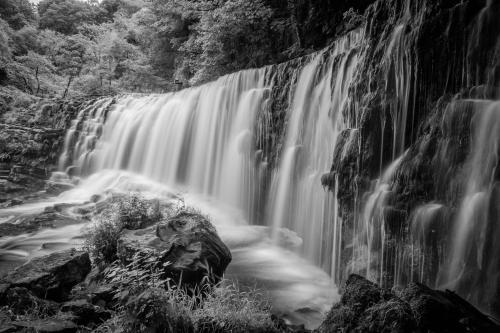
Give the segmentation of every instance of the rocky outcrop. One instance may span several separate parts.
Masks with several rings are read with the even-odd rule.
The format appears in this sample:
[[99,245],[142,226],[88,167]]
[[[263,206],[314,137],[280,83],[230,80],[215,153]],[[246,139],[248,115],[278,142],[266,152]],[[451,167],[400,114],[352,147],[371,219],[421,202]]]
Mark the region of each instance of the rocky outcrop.
[[66,100],[33,98],[29,105],[16,106],[9,104],[0,111],[0,203],[5,202],[14,197],[24,197],[44,189],[45,183],[57,166],[58,159],[62,150],[66,131],[72,120],[80,109],[88,102],[84,99]]
[[219,282],[231,260],[231,254],[228,248],[220,239],[213,225],[203,216],[197,213],[187,212],[181,212],[166,221],[162,222],[155,226],[144,229],[134,230],[125,230],[122,234],[118,243],[118,258],[125,262],[129,262],[137,252],[150,250],[159,253],[158,265],[162,270],[165,277],[171,279],[175,282],[191,288],[205,283],[206,279],[214,283]]
[[68,298],[71,290],[75,285],[83,281],[91,269],[91,263],[88,253],[74,250],[56,252],[47,256],[35,258],[11,272],[0,281],[4,293],[15,287],[25,288],[31,292],[39,298],[57,301],[62,301]]
[[346,282],[341,300],[338,304],[334,305],[317,331],[322,332],[444,332],[498,332],[500,327],[464,300],[452,292],[433,290],[421,284],[411,284],[398,293],[382,288],[358,275],[351,275]]
[[[390,287],[418,280],[434,286],[439,281],[451,281],[450,277],[440,276],[449,270],[449,263],[455,254],[452,242],[471,175],[471,155],[479,149],[472,146],[481,117],[495,106],[500,82],[500,43],[498,39],[500,7],[498,2],[483,0],[410,0],[377,0],[365,12],[364,42],[354,82],[349,89],[349,104],[344,112],[349,120],[337,140],[330,172],[323,176],[322,184],[337,194],[343,234],[338,271],[343,272],[338,282],[344,281],[350,273],[366,274]],[[458,282],[453,282],[458,293],[489,313],[500,316],[500,284],[497,279],[487,279],[486,275],[498,275],[500,265],[494,257],[499,248],[494,239],[498,237],[498,172],[491,172],[488,185],[477,192],[486,193],[484,208],[488,216],[475,222],[465,247],[468,254],[463,256],[464,273]],[[476,160],[476,167],[488,172],[488,165],[478,165]],[[384,175],[391,167],[387,179],[383,180]],[[360,265],[368,256],[370,262]],[[483,156],[482,161],[488,161],[490,157]]]

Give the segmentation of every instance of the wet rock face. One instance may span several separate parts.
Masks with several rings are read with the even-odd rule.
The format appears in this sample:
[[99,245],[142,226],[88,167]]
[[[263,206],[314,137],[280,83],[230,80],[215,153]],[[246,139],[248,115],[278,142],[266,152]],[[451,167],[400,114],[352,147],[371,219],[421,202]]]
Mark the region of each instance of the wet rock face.
[[12,288],[18,287],[25,288],[30,291],[39,298],[61,301],[67,299],[72,288],[77,284],[83,281],[91,269],[91,263],[88,253],[74,250],[56,252],[44,257],[35,258],[10,273],[1,280],[5,294]]
[[341,301],[333,306],[318,331],[323,332],[353,331],[358,332],[471,332],[497,332],[500,328],[489,319],[464,300],[455,294],[448,291],[439,291],[433,290],[421,284],[411,284],[398,293],[382,288],[358,275],[350,275],[346,282]]
[[65,132],[81,107],[87,103],[83,100],[49,100],[36,98],[31,105],[21,108],[14,108],[9,105],[0,115],[0,203],[15,197],[25,196],[44,189],[45,181],[56,168],[59,156],[63,147]]
[[[166,278],[170,278],[176,283],[190,287],[196,287],[208,282],[217,283],[222,277],[224,272],[231,260],[231,254],[228,248],[220,239],[213,225],[203,216],[197,213],[182,212],[167,220],[149,228],[130,231],[124,231],[118,243],[118,257],[123,261],[128,262],[138,251],[153,250],[159,253],[158,264]],[[162,265],[168,261],[169,265]]]
[[[365,13],[364,43],[354,84],[350,86],[348,113],[350,122],[337,141],[330,172],[323,176],[322,183],[332,191],[336,191],[342,223],[342,252],[338,270],[345,273],[339,280],[345,280],[349,273],[365,274],[387,286],[404,285],[411,281],[423,281],[431,285],[435,284],[452,251],[451,241],[454,228],[466,192],[474,141],[475,126],[486,109],[485,105],[499,98],[500,43],[498,39],[500,6],[497,1],[475,0],[436,0],[378,0],[368,7]],[[485,246],[479,249],[470,244],[471,252],[483,251],[481,255],[471,255],[465,259],[467,268],[463,276],[464,281],[456,287],[461,295],[471,295],[469,300],[490,313],[500,314],[500,307],[495,299],[500,289],[498,282],[487,281],[483,278],[485,270],[498,275],[500,265],[490,259],[498,248],[492,240],[498,237],[498,228],[493,220],[497,213],[496,189],[487,188],[490,217],[483,232],[490,235],[480,242],[479,232],[472,237]],[[377,199],[370,196],[379,184],[376,180],[402,155],[401,160]],[[357,266],[356,252],[363,253],[358,257],[370,257],[371,263]],[[375,209],[370,209],[368,200],[375,200]],[[490,178],[498,182],[498,172]],[[359,243],[351,247],[354,238]],[[472,296],[467,287],[475,290]]]

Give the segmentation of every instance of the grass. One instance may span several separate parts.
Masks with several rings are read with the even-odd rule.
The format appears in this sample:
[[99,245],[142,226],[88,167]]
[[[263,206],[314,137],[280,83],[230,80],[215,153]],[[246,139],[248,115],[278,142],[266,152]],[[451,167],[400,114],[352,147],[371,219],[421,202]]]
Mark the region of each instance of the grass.
[[115,316],[97,328],[96,332],[186,332],[278,332],[277,324],[272,320],[271,309],[268,299],[257,290],[253,289],[242,290],[237,284],[231,281],[225,280],[213,288],[202,293],[193,294],[174,286],[165,288],[153,287],[148,287],[137,293],[129,296]]

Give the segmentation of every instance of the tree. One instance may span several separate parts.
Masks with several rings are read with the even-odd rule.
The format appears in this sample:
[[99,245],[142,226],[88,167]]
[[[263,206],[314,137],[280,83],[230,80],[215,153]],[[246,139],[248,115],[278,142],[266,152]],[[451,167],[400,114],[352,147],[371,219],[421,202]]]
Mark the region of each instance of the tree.
[[273,55],[271,38],[272,32],[271,28],[272,10],[261,1],[227,0],[220,6],[212,10],[202,12],[200,22],[194,25],[194,33],[191,37],[180,49],[186,53],[189,64],[193,69],[194,77],[190,80],[193,84],[207,81],[221,75],[237,70],[252,67],[263,66]]
[[93,5],[90,3],[77,0],[43,0],[38,5],[38,11],[40,18],[39,25],[40,29],[50,29],[65,34],[74,34],[78,33],[78,26],[84,23],[102,23],[105,19],[105,11],[97,5]]
[[40,81],[40,75],[45,74],[50,74],[54,72],[55,68],[51,62],[45,57],[39,54],[32,51],[29,51],[27,55],[18,57],[16,59],[17,62],[23,65],[27,68],[31,70],[31,74],[34,78],[36,82],[36,86],[34,89],[30,89],[35,95],[39,95],[41,86]]
[[32,4],[27,0],[0,0],[0,17],[8,23],[10,27],[16,30],[20,29],[26,25],[35,23],[35,15]]
[[2,19],[0,19],[0,59],[3,63],[9,60],[11,56],[11,49],[9,44],[10,37],[12,33],[10,27],[7,22]]
[[62,98],[66,97],[72,82],[81,72],[88,56],[87,50],[90,46],[90,41],[80,34],[68,36],[65,41],[65,42],[59,50],[56,56],[56,64],[60,72],[64,75],[68,77],[68,79]]
[[37,36],[38,32],[36,28],[30,25],[26,25],[19,30],[14,32],[12,36],[13,46],[13,55],[23,55],[27,54],[30,49],[37,49],[39,45]]

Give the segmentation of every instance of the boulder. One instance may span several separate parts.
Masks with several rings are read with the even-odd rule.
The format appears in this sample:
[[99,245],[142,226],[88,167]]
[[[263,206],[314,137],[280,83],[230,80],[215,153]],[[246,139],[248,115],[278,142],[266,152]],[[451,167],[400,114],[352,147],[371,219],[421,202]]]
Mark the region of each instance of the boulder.
[[83,281],[92,268],[88,252],[72,250],[56,252],[46,256],[35,258],[11,272],[0,281],[1,284],[7,284],[9,289],[16,287],[22,287],[29,290],[38,297],[58,301],[64,301],[69,294],[73,286]]
[[401,293],[401,298],[405,301],[409,303],[413,312],[419,329],[424,331],[449,333],[454,332],[460,333],[464,332],[500,332],[500,327],[491,321],[487,316],[483,314],[466,301],[454,293],[450,291],[433,290],[423,284],[417,283],[410,283]]
[[356,274],[351,274],[348,278],[345,284],[341,300],[341,304],[358,309],[362,311],[378,303],[382,298],[386,292],[376,284]]
[[334,305],[319,328],[318,332],[410,332],[448,333],[483,332],[489,333],[500,332],[500,327],[466,301],[450,291],[433,290],[421,284],[415,283],[409,285],[396,295],[393,291],[382,288],[358,275],[351,275],[347,281],[340,302]]
[[78,331],[78,326],[71,321],[62,319],[50,318],[41,319],[26,321],[15,321],[10,324],[17,329],[16,332],[26,332],[49,333],[73,333]]
[[168,267],[171,278],[177,281],[182,279],[182,283],[193,284],[198,284],[203,278],[208,277],[217,282],[221,279],[232,258],[230,251],[227,247],[221,240],[212,224],[203,216],[196,213],[186,212],[182,212],[165,222],[157,225],[157,236],[163,241],[167,243],[167,249],[163,255],[163,261],[172,263]]
[[25,288],[19,287],[14,287],[6,290],[1,296],[0,305],[4,305],[8,307],[10,311],[15,314],[23,314],[31,309],[36,308],[43,308],[45,312],[53,314],[57,312],[58,308],[57,303],[50,301],[41,299],[33,294],[32,292]]
[[[129,262],[135,253],[146,250],[155,250],[159,252],[159,265],[167,277],[178,283],[179,281],[183,286],[194,287],[199,285],[206,281],[214,283],[219,282],[232,258],[228,248],[221,240],[212,224],[202,215],[190,212],[182,212],[168,220],[160,223],[155,227],[137,230],[125,230],[122,234],[118,243],[118,257],[125,262]],[[169,261],[169,265],[162,265]]]
[[328,314],[325,320],[318,329],[319,332],[349,332],[353,331],[360,332],[410,332],[414,330],[415,326],[415,321],[412,315],[410,306],[395,295],[372,282],[358,275],[352,274],[347,280],[344,288],[344,292],[339,303],[334,305]]
[[111,318],[111,313],[99,306],[93,305],[83,299],[77,300],[69,301],[63,304],[61,308],[61,312],[70,312],[73,316],[73,321],[78,324],[88,327],[94,324],[99,324]]
[[67,183],[51,181],[47,181],[45,187],[45,191],[50,194],[53,195],[58,195],[63,192],[67,191],[75,187],[73,186],[75,185]]

